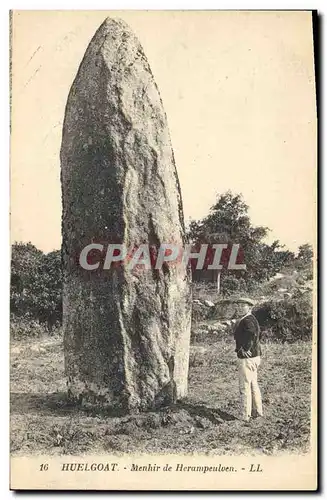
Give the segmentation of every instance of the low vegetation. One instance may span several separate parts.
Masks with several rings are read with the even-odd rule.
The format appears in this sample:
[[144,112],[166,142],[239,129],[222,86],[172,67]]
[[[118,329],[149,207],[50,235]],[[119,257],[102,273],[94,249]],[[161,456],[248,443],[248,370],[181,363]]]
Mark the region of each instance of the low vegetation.
[[119,416],[106,412],[69,406],[66,397],[66,384],[64,374],[63,345],[61,337],[46,335],[37,339],[11,341],[11,450],[13,454],[43,454],[120,453],[193,453],[236,454],[251,453],[274,454],[284,452],[304,452],[308,451],[310,431],[311,342],[299,342],[292,344],[284,344],[265,342],[263,346],[263,362],[259,372],[260,383],[262,388],[265,417],[261,421],[253,420],[248,426],[238,419],[238,387],[234,344],[231,337],[194,344],[191,348],[188,397],[174,407],[164,408],[160,411],[141,414]]

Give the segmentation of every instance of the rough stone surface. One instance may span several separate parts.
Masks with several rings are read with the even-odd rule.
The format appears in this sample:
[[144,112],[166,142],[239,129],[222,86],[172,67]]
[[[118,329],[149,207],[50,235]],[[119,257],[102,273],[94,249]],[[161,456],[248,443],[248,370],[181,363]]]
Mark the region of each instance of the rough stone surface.
[[165,266],[160,270],[128,270],[123,266],[108,270],[85,271],[77,263],[82,248],[92,242],[125,244],[129,248],[145,243],[157,246],[161,243],[184,245],[184,225],[180,190],[165,112],[148,63],[139,42],[125,23],[119,20],[107,19],[98,30],[89,45],[70,91],[66,108],[61,151],[63,215],[62,226],[63,234],[65,367],[70,397],[81,402],[101,403],[126,410],[149,408],[172,402],[186,395],[188,370],[191,313],[190,280],[189,273],[182,264]]

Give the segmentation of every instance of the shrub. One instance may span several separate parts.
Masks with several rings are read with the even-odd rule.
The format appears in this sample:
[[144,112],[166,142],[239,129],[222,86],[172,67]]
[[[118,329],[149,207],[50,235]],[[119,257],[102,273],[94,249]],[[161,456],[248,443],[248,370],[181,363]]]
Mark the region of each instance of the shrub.
[[278,340],[284,342],[294,342],[298,340],[310,340],[312,336],[312,313],[311,294],[303,294],[301,295],[294,295],[293,297],[281,300],[271,300],[257,306],[253,311],[263,331],[263,338],[267,337],[266,332],[271,340]]
[[29,318],[25,318],[21,317],[19,318],[11,317],[10,330],[11,338],[15,340],[21,340],[34,337],[35,338],[41,337],[46,331],[44,327],[37,321]]
[[222,280],[222,294],[225,296],[230,296],[236,293],[243,292],[247,290],[247,288],[246,281],[241,277],[237,277],[230,274],[231,275],[225,275]]
[[211,311],[209,307],[204,304],[199,304],[194,302],[192,305],[192,321],[196,323],[205,320],[209,318],[210,316]]
[[49,330],[62,320],[62,281],[61,258],[60,251],[55,251],[45,254],[30,243],[26,244],[22,243],[17,243],[12,246],[11,270],[10,303],[11,314],[12,312],[16,318],[23,318],[23,322],[27,317],[37,322],[44,323]]
[[[29,317],[17,317],[11,314],[10,327],[10,335],[13,340],[21,340],[35,338],[39,338],[44,335],[49,334],[49,330],[47,329],[46,325],[39,322],[39,321]],[[51,335],[61,335],[61,326],[59,322],[51,329]]]

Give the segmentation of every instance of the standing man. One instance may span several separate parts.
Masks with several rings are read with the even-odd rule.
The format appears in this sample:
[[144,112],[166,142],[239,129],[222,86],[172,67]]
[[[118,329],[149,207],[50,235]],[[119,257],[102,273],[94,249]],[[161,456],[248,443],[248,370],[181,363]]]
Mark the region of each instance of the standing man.
[[261,359],[260,334],[260,327],[256,318],[251,311],[254,303],[251,299],[243,298],[238,300],[237,314],[240,319],[236,326],[234,336],[236,343],[236,351],[238,359],[239,379],[239,383],[241,402],[242,419],[247,422],[253,417],[259,417],[263,415],[261,395],[257,380],[257,370],[260,364]]

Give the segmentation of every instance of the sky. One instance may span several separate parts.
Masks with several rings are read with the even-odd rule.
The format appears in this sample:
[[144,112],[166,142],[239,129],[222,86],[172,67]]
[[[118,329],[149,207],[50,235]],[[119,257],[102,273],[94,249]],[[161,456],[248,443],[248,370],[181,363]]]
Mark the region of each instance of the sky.
[[283,11],[277,12],[197,11],[15,11],[13,16],[12,63],[11,162],[11,241],[30,241],[45,252],[61,247],[61,196],[59,155],[64,112],[69,90],[88,44],[98,27],[107,16],[124,19],[138,36],[149,62],[165,107],[182,193],[185,221],[205,217],[218,196],[228,190],[242,194],[250,208],[249,213],[253,224],[268,226],[271,230],[268,241],[278,240],[293,251],[306,241],[314,245],[316,237],[316,144],[317,138],[314,67],[311,16],[310,12]]

